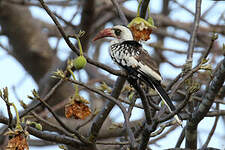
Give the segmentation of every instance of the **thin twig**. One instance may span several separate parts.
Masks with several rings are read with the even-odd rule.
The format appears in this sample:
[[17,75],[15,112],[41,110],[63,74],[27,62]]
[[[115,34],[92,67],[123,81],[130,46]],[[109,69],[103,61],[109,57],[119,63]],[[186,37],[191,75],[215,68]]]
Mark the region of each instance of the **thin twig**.
[[[126,104],[131,105],[132,105],[132,103],[126,100],[119,98],[118,97],[119,101],[120,101]],[[134,104],[134,107],[138,108],[143,109],[143,106],[139,104]],[[224,101],[224,103],[225,103],[225,102]]]
[[[51,89],[48,93],[43,99],[43,101],[45,101],[50,98],[55,91],[63,82],[63,80],[59,80]],[[39,106],[41,103],[42,102],[38,101],[34,104],[33,104],[20,113],[20,118],[25,116],[26,115],[31,111]]]
[[181,145],[184,139],[185,135],[185,126],[182,130],[182,131],[175,146],[175,148],[180,148]]
[[[186,10],[188,12],[193,15],[195,15],[195,13],[193,12],[188,8],[184,5],[178,2],[176,1],[178,0],[172,0],[182,8]],[[204,19],[204,15],[201,16],[203,17],[200,17],[201,20],[207,24],[211,26],[212,26],[212,24],[208,22],[208,21]],[[213,6],[212,4],[211,8]]]
[[198,30],[199,23],[201,12],[201,4],[202,0],[196,0],[196,9],[194,21],[192,32],[191,37],[189,41],[188,49],[187,58],[187,62],[191,62],[192,64],[192,59],[193,55],[195,42],[197,34],[197,30]]
[[[55,16],[44,2],[43,0],[39,0],[39,2],[40,2],[42,6],[48,14],[50,16],[57,27],[57,28],[63,37],[65,41],[72,51],[76,53],[77,55],[81,54],[79,52],[79,49],[75,47],[69,39],[69,36],[67,36],[63,28],[60,24]],[[97,62],[91,59],[85,54],[84,55],[85,59],[86,57],[87,62],[101,68],[102,69],[103,69],[115,75],[124,76],[125,76],[127,75],[123,72],[114,70],[107,66],[99,62]]]
[[180,86],[183,82],[191,76],[201,68],[201,65],[199,65],[197,66],[189,71],[190,72],[186,73],[186,74],[180,81],[179,78],[177,77],[182,76],[182,73],[181,73],[177,76],[176,80],[179,80],[179,82],[175,82],[177,83],[173,82],[174,83],[176,84],[174,86],[171,91],[171,95],[175,95],[174,94],[176,91]]
[[[203,145],[201,149],[202,150],[206,149],[215,131],[218,124],[218,121],[220,116],[216,116],[213,126],[208,136],[206,141]],[[216,110],[219,110],[219,104],[216,105]]]
[[140,86],[140,83],[136,80],[132,78],[129,79],[128,77],[128,80],[131,85],[135,88],[135,91],[136,89],[141,99],[144,110],[147,123],[147,124],[151,125],[149,124],[152,124],[152,120],[150,111],[150,107],[146,96],[144,91],[143,90]]
[[205,18],[208,13],[214,8],[212,7],[215,7],[218,1],[215,1],[209,8],[208,7],[206,11],[205,9],[205,11],[202,15],[203,18]]
[[[72,146],[79,147],[84,146],[82,147],[87,147],[87,145],[85,145],[78,140],[77,139],[62,135],[56,135],[58,134],[42,131],[41,131],[30,126],[28,126],[25,124],[21,124],[22,127],[27,129],[26,130],[30,133],[28,134],[30,134],[47,141],[52,141],[58,143],[64,144]],[[7,124],[8,120],[6,117],[0,115],[0,122],[6,124]]]
[[113,96],[107,95],[103,92],[95,88],[93,88],[81,82],[77,81],[67,78],[65,78],[65,80],[70,81],[72,83],[77,84],[84,87],[90,91],[98,94],[104,97],[114,103],[120,108],[122,112],[124,117],[126,130],[129,136],[129,139],[131,143],[130,143],[132,147],[135,147],[136,144],[133,132],[130,127],[129,118],[127,114],[126,108],[115,98]]
[[211,50],[216,39],[215,36],[217,35],[213,35],[211,39],[210,45],[209,46],[205,53],[201,56],[201,60],[200,58],[199,61],[195,68],[194,68],[190,71],[187,73],[186,74],[179,82],[177,82],[180,78],[182,75],[182,73],[181,73],[177,76],[175,80],[174,79],[167,88],[166,90],[167,90],[171,89],[174,84],[175,84],[175,85],[172,90],[171,94],[172,96],[175,92],[186,79],[187,79],[200,69],[202,61],[207,58],[208,55]]
[[161,127],[155,132],[151,133],[151,137],[154,137],[162,133],[166,127],[172,126],[177,124],[178,123],[174,120],[172,121],[170,121],[165,123],[159,126]]
[[131,114],[132,116],[132,111],[135,106],[135,103],[137,99],[136,95],[133,95],[132,99],[129,101],[131,101],[129,105],[127,113],[130,120]]
[[67,36],[62,27],[55,16],[48,7],[43,0],[39,0],[40,3],[45,10],[51,18],[57,27],[57,28],[63,37],[67,44],[71,49],[73,51],[78,55],[79,55],[79,51],[72,43]]
[[83,127],[93,120],[96,115],[97,114],[93,114],[91,117],[81,124],[76,127],[75,129],[78,130],[82,127]]
[[67,131],[71,133],[74,133],[76,137],[77,136],[79,139],[80,140],[84,143],[89,144],[91,143],[86,139],[86,138],[81,135],[80,134],[78,131],[70,129],[71,128],[67,127],[67,125],[62,121],[61,120],[51,108],[48,104],[39,97],[34,97],[38,100],[48,109],[60,125]]
[[10,109],[10,104],[8,100],[3,99],[6,105],[9,119],[8,120],[8,128],[12,129],[13,126],[12,125],[13,116]]
[[126,77],[127,76],[126,72],[118,70],[113,69],[110,67],[102,63],[95,61],[87,56],[87,54],[84,54],[85,59],[86,57],[87,62],[91,64],[104,70],[114,75]]
[[54,129],[55,129],[55,131],[59,133],[64,133],[62,134],[66,135],[70,137],[74,137],[74,135],[66,131],[61,127],[60,127],[55,124],[51,123],[45,119],[41,118],[39,115],[34,112],[31,112],[32,115],[40,122]]
[[62,135],[58,135],[54,133],[47,132],[38,130],[32,127],[28,126],[27,129],[27,130],[29,133],[30,134],[47,141],[51,141],[59,143],[68,145],[76,147],[84,146],[85,147],[83,143],[82,143],[78,140],[77,139]]
[[192,94],[193,93],[189,93],[188,91],[187,95],[182,103],[182,104],[179,105],[176,110],[171,113],[165,117],[160,119],[159,120],[160,124],[162,122],[164,122],[170,119],[176,114],[180,112],[187,104]]
[[[89,135],[90,135],[89,138],[91,141],[95,142],[101,128],[105,120],[112,109],[114,107],[115,103],[112,101],[107,101],[104,105],[100,112],[98,114],[95,118],[92,124],[91,129]],[[125,84],[126,78],[122,77],[118,77],[114,85],[114,87],[112,91],[111,96],[115,98],[118,98],[122,89],[124,84]]]
[[177,128],[179,126],[172,125],[174,126],[172,126],[166,131],[152,140],[148,142],[150,143],[148,144],[154,144],[159,140],[163,138],[169,134],[171,132]]
[[206,59],[212,49],[214,43],[217,38],[216,36],[217,36],[214,32],[213,35],[212,35],[210,44],[208,48],[205,52],[201,57],[198,62],[198,66],[204,58],[205,59]]
[[151,96],[147,95],[147,99],[150,107],[151,106],[154,110],[158,110],[157,111],[161,109],[161,107],[160,107],[154,103],[153,99],[152,99],[151,95],[149,95]]
[[121,19],[125,26],[126,25],[128,24],[128,21],[125,15],[121,9],[117,1],[118,0],[111,0],[111,1],[116,8],[118,13],[119,13],[119,15]]

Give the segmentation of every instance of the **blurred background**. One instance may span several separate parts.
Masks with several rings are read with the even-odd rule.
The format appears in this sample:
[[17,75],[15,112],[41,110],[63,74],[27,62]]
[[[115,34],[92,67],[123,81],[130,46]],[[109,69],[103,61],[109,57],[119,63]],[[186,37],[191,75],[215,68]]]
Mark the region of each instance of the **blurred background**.
[[[19,100],[23,100],[27,105],[33,102],[26,96],[32,95],[31,90],[36,89],[43,98],[58,81],[51,77],[53,72],[58,68],[65,69],[66,61],[70,58],[75,58],[76,56],[67,45],[52,20],[37,0],[0,0],[0,89],[8,86],[9,92],[9,101],[15,103],[20,112],[24,109],[20,106]],[[182,68],[186,61],[188,45],[194,20],[195,6],[195,0],[151,0],[149,6],[151,15],[157,28],[152,32],[150,40],[142,43],[147,51],[153,56],[159,67],[159,70],[164,80],[162,84],[167,85],[176,78],[178,74],[182,72]],[[100,62],[117,70],[120,70],[112,61],[108,53],[109,41],[106,39],[93,43],[92,39],[101,29],[122,23],[114,6],[110,0],[45,0],[45,2],[57,18],[67,35],[73,35],[83,29],[86,33],[81,39],[84,52],[93,60]],[[201,7],[201,17],[194,50],[193,61],[193,67],[195,67],[203,53],[208,49],[214,32],[218,34],[218,38],[215,42],[208,56],[208,58],[213,70],[222,59],[224,52],[222,51],[225,40],[225,1],[221,1],[203,0]],[[85,68],[79,71],[74,71],[80,81],[90,86],[98,86],[104,81],[111,89],[117,77],[111,73],[94,65],[88,64]],[[172,126],[167,128],[159,135],[151,139],[149,143],[152,149],[164,149],[174,147],[182,131],[182,127]],[[66,82],[61,85],[47,101],[50,106],[56,111],[58,115],[63,116],[64,112],[63,108],[74,91],[73,87],[71,83]],[[225,117],[221,115],[218,121],[212,138],[208,146],[220,149],[224,149],[225,129]],[[205,142],[215,120],[215,116],[206,118],[200,123],[198,130],[198,147],[201,147]],[[94,94],[81,87],[79,94],[89,100],[91,110],[101,110],[103,104],[106,100],[99,96]],[[138,0],[118,0],[122,10],[130,22],[135,17],[138,4]],[[200,92],[194,95],[201,99],[202,94],[211,78],[208,71],[203,70],[195,73],[193,77],[201,86]],[[29,141],[30,150],[47,149],[51,148],[60,149],[56,143],[46,143],[32,135]],[[112,123],[123,123],[124,118],[119,108],[115,106],[106,122],[112,125]],[[143,109],[134,107],[132,112],[131,121],[140,121],[144,116]],[[39,115],[49,121],[51,121],[51,116],[46,109],[40,108],[36,110]],[[103,133],[109,131],[103,128],[101,134],[101,139],[119,138],[121,136],[110,137],[110,133]],[[7,108],[1,99],[0,111],[0,115],[7,117]],[[220,106],[219,109],[224,111],[224,97],[217,97]],[[79,130],[83,135],[87,135],[90,126],[86,126]],[[184,95],[174,96],[173,99],[179,104],[185,96]],[[84,121],[72,121],[71,126],[76,126]],[[76,39],[70,39],[76,46]],[[137,99],[136,104],[141,104],[141,100]],[[2,139],[1,145],[6,144],[5,140]],[[2,129],[5,125],[0,123]],[[216,109],[214,104],[212,110]],[[129,105],[123,104],[128,108]],[[181,146],[184,147],[184,141]],[[47,130],[54,132],[54,130]]]

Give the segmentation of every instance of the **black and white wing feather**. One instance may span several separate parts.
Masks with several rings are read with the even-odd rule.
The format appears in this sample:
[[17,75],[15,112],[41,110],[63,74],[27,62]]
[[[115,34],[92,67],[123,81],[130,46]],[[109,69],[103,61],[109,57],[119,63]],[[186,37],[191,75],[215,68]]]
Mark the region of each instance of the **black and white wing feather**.
[[[157,64],[156,64],[148,53],[147,51],[142,48],[142,45],[135,41],[124,41],[124,42],[111,45],[110,50],[110,54],[112,58],[116,63],[127,71],[129,75],[132,75],[137,77],[144,82],[150,86],[155,89],[168,108],[171,112],[175,110],[175,107],[172,102],[165,90],[162,88],[161,83],[162,78],[159,72]],[[177,115],[175,115],[176,120],[181,124],[181,120],[179,119]]]

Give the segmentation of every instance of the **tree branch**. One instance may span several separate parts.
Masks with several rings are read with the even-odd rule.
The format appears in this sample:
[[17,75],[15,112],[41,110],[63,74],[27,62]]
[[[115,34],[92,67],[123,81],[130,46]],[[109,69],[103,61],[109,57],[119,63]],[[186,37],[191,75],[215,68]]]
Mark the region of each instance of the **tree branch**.
[[192,60],[194,48],[196,37],[199,24],[200,17],[201,13],[201,1],[203,0],[196,0],[196,9],[194,22],[191,36],[188,47],[187,60],[187,62],[191,62],[192,64]]
[[214,101],[214,100],[223,84],[225,79],[225,58],[224,58],[218,69],[214,74],[213,76],[213,80],[211,82],[208,86],[203,97],[203,99],[198,108],[193,113],[191,117],[187,123],[186,130],[186,145],[185,143],[186,148],[191,148],[196,149],[197,147],[197,137],[192,135],[196,134],[195,135],[197,134],[197,127],[199,123],[207,114]]

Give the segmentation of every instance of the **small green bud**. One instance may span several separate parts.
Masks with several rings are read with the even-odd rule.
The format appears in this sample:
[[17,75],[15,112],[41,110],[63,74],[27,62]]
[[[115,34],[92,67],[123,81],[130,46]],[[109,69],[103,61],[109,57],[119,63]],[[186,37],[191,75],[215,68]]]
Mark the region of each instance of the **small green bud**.
[[36,98],[40,98],[39,94],[38,93],[34,88],[32,91],[33,96]]
[[74,67],[78,70],[84,68],[87,62],[85,57],[84,56],[80,56],[76,58],[73,63]]
[[202,62],[200,63],[204,64],[208,62],[210,60],[208,59],[204,59],[206,58],[202,59]]
[[26,97],[32,100],[35,100],[35,98],[31,96],[27,95],[29,96]]
[[73,66],[73,61],[70,59],[68,59],[67,63],[67,67],[71,69]]
[[135,93],[133,92],[131,92],[128,97],[129,101],[132,101],[133,98]]
[[42,131],[42,125],[39,123],[35,123],[35,128],[41,131]]
[[27,120],[26,123],[27,125],[31,125],[35,127],[37,129],[41,131],[43,130],[41,129],[43,129],[41,124],[36,122]]
[[66,149],[64,145],[59,145],[58,147],[63,150],[67,150]]
[[160,107],[162,107],[166,104],[164,103],[166,102],[162,101],[161,100]]
[[207,64],[205,65],[201,65],[200,69],[207,70],[212,70],[212,65],[211,64]]
[[58,69],[57,70],[55,73],[54,71],[52,77],[55,78],[61,78],[59,79],[65,78],[65,75],[62,70]]
[[21,106],[25,109],[27,108],[27,104],[26,104],[21,100],[19,100]]

